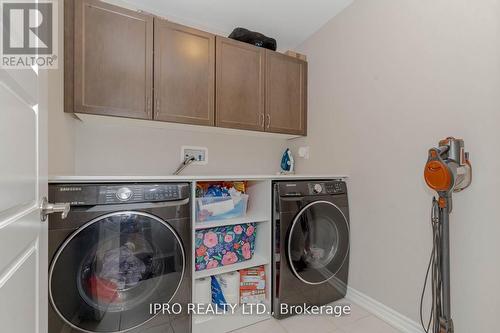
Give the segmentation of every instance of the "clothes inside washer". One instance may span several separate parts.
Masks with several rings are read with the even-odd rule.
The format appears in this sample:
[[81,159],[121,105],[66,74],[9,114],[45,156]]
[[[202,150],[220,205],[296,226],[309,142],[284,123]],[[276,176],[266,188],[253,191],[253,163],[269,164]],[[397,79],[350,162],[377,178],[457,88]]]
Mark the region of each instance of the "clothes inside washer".
[[117,289],[122,289],[126,286],[131,287],[135,286],[141,279],[146,270],[146,265],[136,256],[133,251],[135,247],[133,243],[127,242],[126,244],[120,247],[106,251],[102,263],[102,268],[99,274],[99,277],[105,280],[112,281],[117,284]]

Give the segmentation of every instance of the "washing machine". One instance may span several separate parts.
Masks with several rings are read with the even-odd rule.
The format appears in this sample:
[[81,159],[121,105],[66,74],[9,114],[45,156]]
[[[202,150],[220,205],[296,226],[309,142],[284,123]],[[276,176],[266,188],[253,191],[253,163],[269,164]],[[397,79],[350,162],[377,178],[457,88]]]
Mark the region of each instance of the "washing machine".
[[[186,333],[191,331],[191,319],[187,312],[187,305],[191,300],[191,252],[190,185],[186,183],[161,183],[155,184],[121,183],[115,184],[49,184],[49,199],[55,203],[70,203],[71,209],[65,220],[53,213],[49,220],[49,333],[99,333],[103,332],[164,333]],[[174,311],[154,312],[155,304],[179,304]]]
[[272,303],[273,315],[279,319],[299,313],[300,307],[311,305],[321,306],[343,298],[346,294],[348,279],[350,236],[349,229],[349,212],[347,186],[344,180],[312,180],[310,181],[281,181],[273,183],[273,256]]

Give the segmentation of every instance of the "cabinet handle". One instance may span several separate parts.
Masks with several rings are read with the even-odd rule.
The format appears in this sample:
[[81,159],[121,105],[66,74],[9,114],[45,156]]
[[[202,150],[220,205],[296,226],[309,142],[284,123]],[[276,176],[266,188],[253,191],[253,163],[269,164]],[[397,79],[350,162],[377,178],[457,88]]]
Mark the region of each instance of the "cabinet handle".
[[265,115],[267,116],[267,126],[268,130],[270,128],[271,120],[271,115],[269,114]]
[[265,118],[264,113],[261,113],[259,116],[259,123],[262,128],[266,127],[265,126],[264,121],[265,123]]
[[160,111],[160,100],[158,99],[156,99],[156,111],[155,118],[158,118]]

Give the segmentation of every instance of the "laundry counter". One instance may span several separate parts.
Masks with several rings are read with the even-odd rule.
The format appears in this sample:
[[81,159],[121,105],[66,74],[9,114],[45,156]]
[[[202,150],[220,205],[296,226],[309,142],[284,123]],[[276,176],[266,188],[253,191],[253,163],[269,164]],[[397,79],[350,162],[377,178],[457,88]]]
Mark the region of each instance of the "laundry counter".
[[124,182],[153,182],[202,181],[226,181],[247,180],[251,181],[268,180],[284,180],[319,179],[347,179],[348,175],[324,174],[305,174],[283,175],[246,175],[180,175],[176,176],[172,175],[154,176],[94,176],[90,175],[74,176],[59,175],[49,176],[49,183],[104,183],[115,182],[119,183]]

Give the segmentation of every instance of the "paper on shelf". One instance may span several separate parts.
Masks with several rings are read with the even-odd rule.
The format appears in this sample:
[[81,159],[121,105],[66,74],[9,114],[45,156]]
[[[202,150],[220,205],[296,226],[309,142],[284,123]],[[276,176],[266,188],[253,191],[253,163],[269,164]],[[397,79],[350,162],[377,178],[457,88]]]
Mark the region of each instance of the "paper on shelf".
[[227,199],[229,200],[224,200],[216,202],[211,203],[203,204],[200,205],[200,210],[205,210],[209,212],[212,216],[216,216],[221,215],[230,211],[234,209],[234,201],[230,198]]
[[194,301],[195,304],[210,304],[211,302],[211,282],[210,278],[200,278],[202,279],[197,279],[195,280]]
[[224,273],[226,274],[216,275],[215,277],[219,283],[221,289],[225,300],[227,304],[239,304],[240,280],[240,276],[239,272],[235,271],[236,272]]

